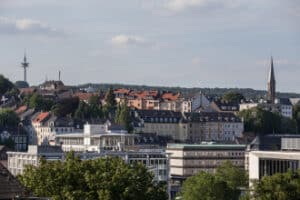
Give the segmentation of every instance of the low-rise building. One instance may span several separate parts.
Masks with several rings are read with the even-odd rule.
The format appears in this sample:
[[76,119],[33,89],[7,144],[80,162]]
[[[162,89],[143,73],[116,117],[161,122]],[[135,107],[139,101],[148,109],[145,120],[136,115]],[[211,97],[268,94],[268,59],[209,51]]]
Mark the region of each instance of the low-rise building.
[[170,170],[171,186],[170,195],[172,200],[180,190],[184,180],[189,177],[195,175],[201,171],[209,172],[210,173],[214,173],[219,166],[226,161],[231,161],[234,165],[244,169],[244,160],[246,145],[214,144],[216,143],[204,143],[202,144],[168,144],[166,151],[170,156]]

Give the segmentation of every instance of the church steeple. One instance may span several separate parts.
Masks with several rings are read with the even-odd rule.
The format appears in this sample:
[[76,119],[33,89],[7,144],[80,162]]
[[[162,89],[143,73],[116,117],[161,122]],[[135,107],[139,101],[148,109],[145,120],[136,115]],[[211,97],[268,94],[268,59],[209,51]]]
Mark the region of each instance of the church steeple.
[[268,82],[268,86],[267,97],[270,102],[270,103],[274,104],[275,103],[276,93],[276,83],[274,69],[273,58],[271,55],[271,64],[269,74]]

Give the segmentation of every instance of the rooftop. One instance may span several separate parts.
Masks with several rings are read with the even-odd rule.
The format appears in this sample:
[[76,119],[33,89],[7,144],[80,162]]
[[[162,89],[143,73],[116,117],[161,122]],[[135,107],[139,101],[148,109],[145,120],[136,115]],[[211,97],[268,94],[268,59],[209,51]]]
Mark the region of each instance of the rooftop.
[[218,144],[214,143],[190,144],[180,144],[174,143],[172,144],[167,144],[167,149],[245,149],[246,147],[246,145],[236,144]]

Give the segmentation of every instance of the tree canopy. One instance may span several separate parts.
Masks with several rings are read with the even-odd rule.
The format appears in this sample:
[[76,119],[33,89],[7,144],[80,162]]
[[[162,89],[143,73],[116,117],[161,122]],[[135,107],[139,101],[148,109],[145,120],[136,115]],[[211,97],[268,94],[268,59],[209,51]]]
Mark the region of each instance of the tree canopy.
[[28,88],[29,86],[29,84],[25,81],[16,81],[15,84],[16,87],[19,88]]
[[189,177],[184,183],[180,194],[183,200],[188,200],[234,200],[239,199],[240,193],[240,187],[247,186],[247,176],[245,170],[239,168],[235,166],[229,161],[224,163],[217,169],[216,174],[212,174],[202,171],[196,175]]
[[256,200],[294,200],[299,199],[300,195],[300,172],[295,172],[289,171],[286,173],[278,173],[271,176],[266,176],[254,184],[253,193],[252,198]]
[[131,132],[133,128],[132,129],[131,123],[130,108],[125,104],[127,103],[123,103],[118,105],[116,113],[115,118],[116,123],[120,124],[124,126],[125,126],[126,130],[129,132]]
[[9,81],[10,80],[4,77],[4,76],[0,74],[0,96],[11,90],[13,87],[14,89],[14,85],[13,83]]
[[72,97],[68,98],[60,99],[52,108],[52,110],[56,116],[63,117],[68,116],[66,115],[74,116],[74,112],[75,114],[77,107],[78,109],[79,102],[79,98],[77,97]]
[[3,129],[8,128],[8,129],[17,127],[20,121],[19,117],[17,115],[13,110],[7,109],[0,109],[0,129]]
[[241,93],[235,92],[229,92],[225,93],[222,97],[222,100],[227,102],[234,103],[239,103],[243,100],[245,100],[245,98]]
[[252,132],[261,134],[280,133],[296,133],[296,124],[294,120],[282,116],[278,113],[274,113],[263,109],[258,107],[259,108],[254,108],[246,110],[241,111],[237,114],[244,120],[244,125],[246,133],[247,132]]
[[35,195],[39,197],[50,197],[53,199],[80,199],[93,200],[97,199],[102,200],[162,200],[167,199],[166,187],[153,181],[153,175],[147,171],[147,168],[143,165],[139,163],[127,164],[120,158],[114,157],[103,158],[92,160],[81,160],[72,152],[67,155],[66,161],[50,161],[48,162],[42,159],[38,167],[30,165],[26,167],[23,175],[19,176],[19,178],[22,184]]
[[29,97],[24,99],[24,102],[28,102],[30,108],[33,108],[37,110],[38,111],[47,111],[51,110],[51,109],[54,104],[55,103],[51,100],[43,98],[42,96],[36,93],[35,93]]

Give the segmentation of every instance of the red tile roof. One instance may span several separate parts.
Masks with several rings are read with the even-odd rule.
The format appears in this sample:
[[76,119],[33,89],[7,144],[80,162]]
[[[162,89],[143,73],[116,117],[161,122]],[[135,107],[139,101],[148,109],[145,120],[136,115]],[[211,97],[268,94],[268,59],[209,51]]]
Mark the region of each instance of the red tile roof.
[[82,101],[88,101],[91,96],[96,95],[98,94],[90,93],[88,93],[78,92],[73,95],[77,97]]
[[128,94],[132,91],[130,89],[120,88],[119,89],[115,89],[114,92],[114,94],[120,93],[123,94]]
[[34,123],[38,123],[41,122],[47,118],[50,114],[49,112],[41,112],[33,121]]
[[20,114],[26,111],[27,110],[27,106],[23,105],[24,106],[21,106],[15,110],[16,115],[17,114]]
[[180,95],[180,93],[174,94],[170,92],[167,92],[163,94],[162,93],[161,98],[165,100],[174,101],[178,99]]

